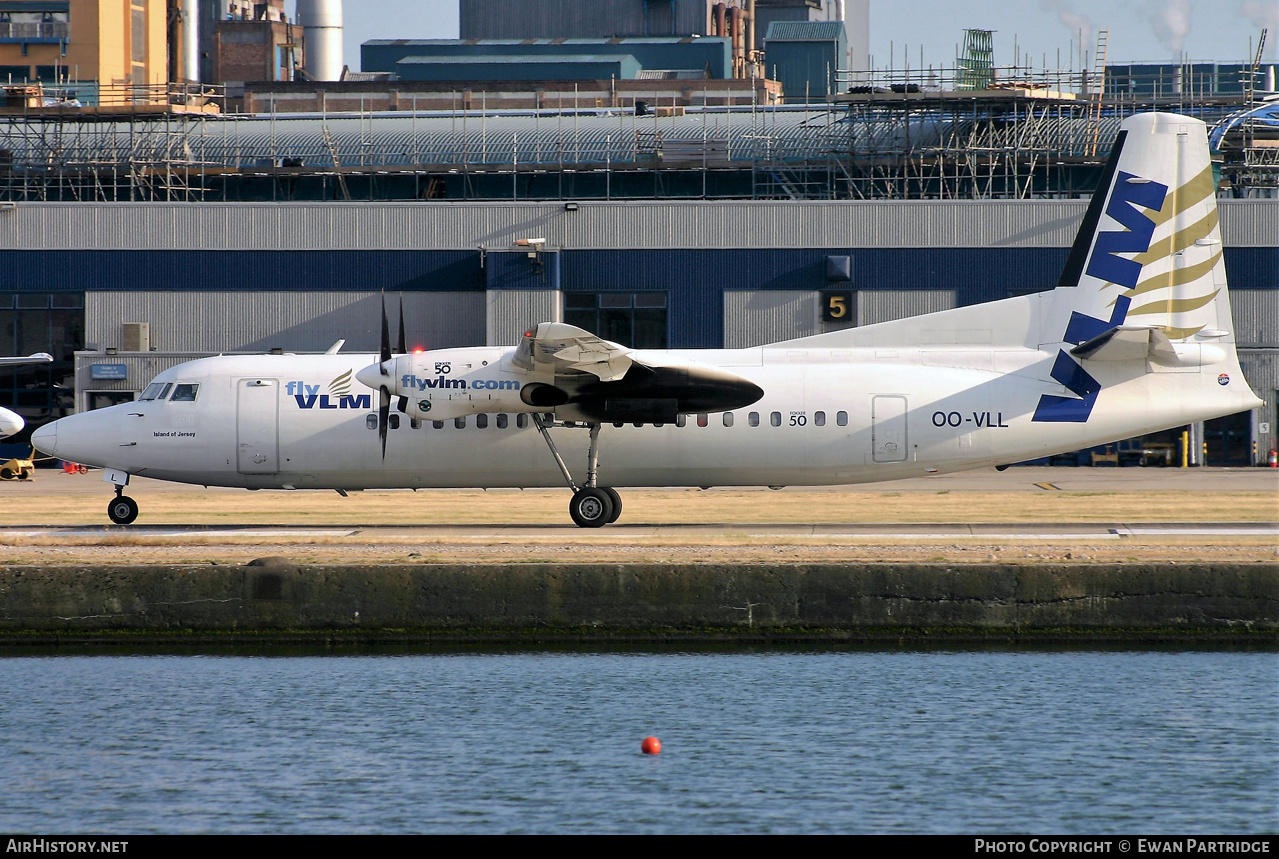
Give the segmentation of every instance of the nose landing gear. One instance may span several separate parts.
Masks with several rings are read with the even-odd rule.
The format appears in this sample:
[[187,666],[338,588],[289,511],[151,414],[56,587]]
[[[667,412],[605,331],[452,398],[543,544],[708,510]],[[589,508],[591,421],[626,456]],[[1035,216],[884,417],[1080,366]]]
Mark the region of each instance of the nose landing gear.
[[116,524],[127,525],[135,521],[139,513],[139,507],[136,501],[130,497],[123,495],[123,486],[116,485],[116,497],[112,499],[108,506],[107,513],[112,522]]

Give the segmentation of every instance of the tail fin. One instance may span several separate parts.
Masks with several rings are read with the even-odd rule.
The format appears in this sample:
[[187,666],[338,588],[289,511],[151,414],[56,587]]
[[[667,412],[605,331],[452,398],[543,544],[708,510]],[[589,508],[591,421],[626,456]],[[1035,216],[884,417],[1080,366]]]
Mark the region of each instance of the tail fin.
[[[1243,379],[1235,349],[1213,178],[1205,124],[1191,117],[1149,112],[1124,120],[1102,180],[1088,209],[1040,328],[1040,346],[1062,343],[1049,375],[1066,389],[1063,394],[1043,394],[1032,419],[1041,422],[1088,422],[1103,388],[1150,374],[1164,377],[1157,400],[1161,403],[1194,400],[1197,410],[1169,411],[1168,425],[1241,411],[1260,404]],[[1214,376],[1215,386],[1193,387]],[[1195,375],[1173,380],[1166,373]]]
[[1058,297],[1072,310],[1065,332],[1054,332],[1065,341],[1079,344],[1120,325],[1160,330],[1172,342],[1200,336],[1219,342],[1233,334],[1212,171],[1205,124],[1197,119],[1168,113],[1138,114],[1124,121],[1102,179],[1090,205],[1058,284]]

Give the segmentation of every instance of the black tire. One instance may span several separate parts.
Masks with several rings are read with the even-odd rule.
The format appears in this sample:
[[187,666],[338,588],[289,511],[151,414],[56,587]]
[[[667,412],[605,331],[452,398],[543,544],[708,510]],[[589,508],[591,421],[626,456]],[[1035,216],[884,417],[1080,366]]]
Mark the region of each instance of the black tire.
[[112,499],[108,507],[108,516],[113,523],[124,525],[130,524],[137,519],[139,511],[138,503],[128,496],[121,495]]
[[11,468],[6,467],[4,468],[0,468],[0,479],[7,480],[14,479],[15,473]]
[[613,487],[601,487],[610,497],[613,504],[613,509],[608,524],[612,524],[616,522],[622,513],[623,503],[620,494]]
[[599,488],[584,488],[575,493],[569,504],[570,516],[578,526],[586,528],[599,528],[609,523],[613,514],[613,502],[608,492]]

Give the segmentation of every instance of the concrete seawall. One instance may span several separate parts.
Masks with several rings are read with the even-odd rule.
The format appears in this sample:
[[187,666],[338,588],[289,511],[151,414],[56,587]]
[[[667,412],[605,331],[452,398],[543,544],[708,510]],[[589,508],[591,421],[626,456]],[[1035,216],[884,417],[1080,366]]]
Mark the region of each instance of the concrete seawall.
[[233,641],[251,638],[364,641],[397,640],[509,641],[566,639],[865,640],[888,637],[1028,637],[1032,638],[1252,640],[1279,643],[1279,564],[1099,564],[983,565],[875,564],[754,565],[545,564],[336,566],[297,565],[285,559],[266,559],[247,565],[0,567],[0,643],[112,640],[151,641],[182,640]]

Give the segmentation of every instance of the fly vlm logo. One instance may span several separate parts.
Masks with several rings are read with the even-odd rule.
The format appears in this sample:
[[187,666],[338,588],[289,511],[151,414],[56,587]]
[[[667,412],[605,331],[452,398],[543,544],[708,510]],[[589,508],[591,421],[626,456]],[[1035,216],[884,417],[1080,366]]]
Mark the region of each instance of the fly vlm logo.
[[286,394],[293,396],[299,409],[351,409],[370,410],[372,406],[372,399],[370,394],[351,395],[350,390],[352,371],[348,370],[330,382],[328,393],[320,394],[320,384],[310,385],[300,381],[290,381],[285,385]]
[[468,383],[467,379],[451,378],[441,375],[435,378],[424,378],[411,374],[406,374],[401,377],[401,388],[420,391],[435,389],[513,390],[520,390],[520,383],[513,380],[483,379],[473,379]]
[[[1105,212],[1126,229],[1098,232],[1087,270],[1088,276],[1130,289],[1136,288],[1142,267],[1141,263],[1117,254],[1143,254],[1149,249],[1155,222],[1136,207],[1157,211],[1161,209],[1168,190],[1167,186],[1120,171]],[[1087,422],[1102,386],[1065,350],[1061,349],[1049,375],[1077,397],[1067,397],[1045,394],[1041,396],[1032,420],[1043,422]],[[1063,341],[1078,345],[1124,323],[1131,301],[1130,297],[1121,295],[1116,298],[1110,319],[1100,319],[1072,310]]]

